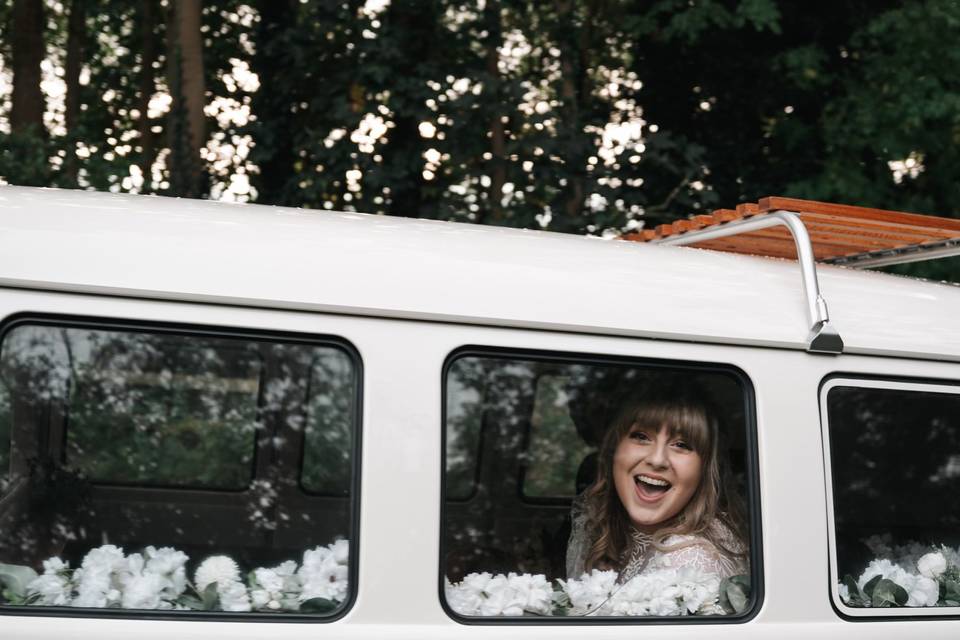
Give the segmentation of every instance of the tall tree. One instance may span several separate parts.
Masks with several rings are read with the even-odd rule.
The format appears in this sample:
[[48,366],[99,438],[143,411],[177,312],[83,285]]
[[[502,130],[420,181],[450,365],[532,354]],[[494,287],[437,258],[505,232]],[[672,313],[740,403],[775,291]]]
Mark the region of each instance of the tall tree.
[[202,0],[177,0],[171,4],[167,35],[168,59],[168,82],[173,99],[169,127],[171,154],[170,180],[172,192],[188,197],[201,197],[207,194],[209,186],[201,151],[206,145],[206,117],[204,111],[206,100],[203,60],[202,13]]
[[483,11],[483,22],[487,35],[484,42],[485,54],[485,66],[484,89],[489,98],[489,117],[490,159],[489,163],[490,183],[486,215],[479,217],[479,221],[491,224],[503,224],[504,214],[502,203],[503,192],[507,177],[506,136],[505,126],[503,119],[507,115],[502,108],[501,74],[499,69],[500,49],[503,43],[502,26],[502,8],[499,0],[488,0]]
[[379,63],[402,72],[394,82],[387,105],[393,115],[393,127],[389,134],[389,142],[383,150],[383,170],[390,182],[390,196],[388,212],[392,215],[408,217],[435,217],[435,200],[424,192],[430,188],[423,174],[423,155],[426,150],[419,128],[426,111],[427,83],[436,71],[436,44],[439,38],[438,28],[441,11],[439,0],[417,0],[417,2],[392,2],[383,13],[384,31],[381,38]]
[[86,0],[72,0],[68,17],[65,74],[66,93],[65,98],[65,125],[68,141],[64,163],[64,186],[77,186],[79,167],[73,141],[80,135],[78,130],[81,100],[81,91],[80,78],[83,61],[86,36]]
[[138,80],[139,96],[138,106],[139,118],[137,125],[140,144],[140,154],[139,167],[144,180],[144,191],[150,191],[152,165],[156,155],[156,137],[153,131],[154,122],[149,116],[150,110],[149,106],[156,89],[156,78],[154,66],[158,59],[158,44],[157,31],[159,8],[157,0],[140,0],[139,6],[140,30],[140,48],[141,56],[140,71]]
[[13,83],[12,104],[10,119],[12,131],[20,133],[31,132],[36,135],[43,135],[45,131],[43,117],[46,108],[46,104],[41,88],[41,62],[44,56],[44,19],[43,2],[36,0],[14,0],[13,13],[13,45],[12,49],[13,61]]
[[[304,98],[293,82],[282,91],[262,90],[253,96],[253,110],[259,118],[252,128],[258,137],[254,156],[261,171],[255,181],[260,201],[273,204],[288,205],[298,202],[297,193],[289,186],[295,170],[296,157],[294,150],[296,107]],[[255,30],[256,50],[253,59],[253,70],[262,78],[271,78],[277,70],[295,68],[297,55],[290,50],[298,45],[296,32],[301,17],[298,0],[261,0],[256,4],[260,18]]]

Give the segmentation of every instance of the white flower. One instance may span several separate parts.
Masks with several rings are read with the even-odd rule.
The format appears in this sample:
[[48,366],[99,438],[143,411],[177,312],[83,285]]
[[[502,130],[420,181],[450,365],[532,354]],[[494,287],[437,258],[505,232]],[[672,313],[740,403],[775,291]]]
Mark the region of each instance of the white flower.
[[304,553],[302,565],[296,573],[302,584],[302,590],[298,599],[302,602],[315,598],[322,598],[338,602],[345,600],[348,592],[348,574],[346,546],[346,541],[339,541],[326,547],[317,547]]
[[179,597],[184,591],[187,583],[185,566],[189,557],[184,553],[168,547],[157,549],[149,545],[145,550],[146,560],[144,572],[157,575],[163,577],[164,585],[160,595],[166,601],[172,601]]
[[925,606],[936,606],[939,599],[939,585],[935,580],[926,577],[918,576],[913,584],[907,589],[909,597],[906,606],[910,607]]
[[514,589],[510,588],[508,578],[502,574],[498,574],[487,583],[484,589],[485,598],[481,602],[479,614],[483,616],[519,616],[523,614],[523,608],[524,600]]
[[349,544],[347,540],[342,539],[336,541],[329,547],[333,553],[334,559],[338,564],[347,565],[349,554]]
[[547,615],[551,612],[553,591],[550,584],[543,575],[519,574],[513,573],[492,575],[486,572],[467,574],[461,583],[455,584],[445,581],[445,594],[448,605],[457,613],[468,616],[521,616],[525,613],[531,613]]
[[[593,611],[608,600],[612,591],[616,585],[617,572],[595,570],[589,573],[584,573],[579,580],[573,579],[559,582],[569,598],[572,608],[568,615],[584,615]],[[595,614],[606,615],[602,610],[597,610]]]
[[121,604],[124,609],[157,609],[161,607],[162,600],[161,593],[166,585],[163,577],[157,574],[146,573],[133,576],[124,583]]
[[452,584],[449,580],[445,579],[445,591],[446,601],[452,610],[461,615],[468,616],[477,615],[481,606],[483,597],[481,591],[467,588],[462,583]]
[[27,586],[27,594],[39,596],[35,603],[39,605],[66,606],[70,604],[73,586],[69,576],[70,571],[68,565],[58,558],[54,557],[43,561],[44,573],[32,581]]
[[254,586],[251,590],[250,595],[254,608],[265,608],[276,610],[283,608],[287,602],[295,603],[300,591],[300,585],[299,580],[295,574],[297,567],[296,562],[288,561],[274,568],[258,568],[254,570]]
[[228,612],[247,612],[251,611],[251,603],[244,585],[238,581],[224,581],[222,582],[217,582],[221,609]]
[[195,584],[198,591],[202,593],[205,588],[212,583],[223,584],[235,582],[239,582],[240,578],[239,568],[234,560],[226,556],[211,556],[200,564],[195,573]]
[[893,582],[904,589],[908,593],[907,607],[936,606],[939,596],[939,587],[936,581],[930,578],[910,573],[904,570],[901,566],[886,559],[875,559],[869,563],[867,568],[860,577],[857,582],[861,590],[872,579],[878,575]]
[[90,551],[82,562],[81,567],[74,573],[74,581],[76,585],[77,595],[70,604],[75,607],[91,607],[100,608],[118,605],[122,596],[117,574],[126,571],[127,564],[122,550],[113,545],[104,545]]
[[517,594],[522,603],[522,609],[526,612],[547,615],[551,614],[553,590],[551,584],[547,581],[545,576],[540,574],[534,575],[509,573],[508,578],[508,584]]
[[932,552],[924,555],[918,560],[917,565],[920,574],[928,578],[935,579],[945,572],[947,567],[947,563],[943,554],[939,552]]
[[850,603],[850,596],[848,587],[842,583],[838,583],[838,591],[840,596],[844,603]]

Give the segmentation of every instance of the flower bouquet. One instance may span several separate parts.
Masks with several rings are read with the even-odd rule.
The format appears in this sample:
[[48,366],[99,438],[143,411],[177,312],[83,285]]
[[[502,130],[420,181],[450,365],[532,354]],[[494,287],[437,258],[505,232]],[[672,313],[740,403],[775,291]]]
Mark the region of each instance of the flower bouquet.
[[741,613],[748,608],[750,599],[749,577],[737,576],[722,580],[714,574],[690,568],[660,570],[639,575],[622,584],[617,583],[617,572],[596,570],[584,574],[578,579],[558,580],[551,584],[543,575],[472,573],[456,584],[445,580],[445,592],[447,603],[455,612],[465,616],[521,616],[525,615],[586,616],[652,616],[715,615]]
[[76,570],[56,556],[43,562],[43,573],[38,575],[31,567],[0,564],[0,601],[16,605],[56,606],[150,610],[329,613],[339,607],[348,595],[348,567],[349,543],[343,539],[324,547],[319,546],[304,552],[302,562],[286,561],[275,567],[253,569],[243,579],[238,565],[232,558],[222,555],[207,557],[197,567],[191,582],[187,575],[188,556],[176,549],[147,547],[144,552],[125,555],[122,549],[113,545],[105,545],[89,551]]
[[915,607],[960,606],[960,551],[942,545],[938,547],[913,542],[898,546],[891,546],[889,536],[874,536],[864,541],[878,557],[869,562],[865,570],[855,580],[849,573],[838,584],[839,597],[847,605],[853,607]]

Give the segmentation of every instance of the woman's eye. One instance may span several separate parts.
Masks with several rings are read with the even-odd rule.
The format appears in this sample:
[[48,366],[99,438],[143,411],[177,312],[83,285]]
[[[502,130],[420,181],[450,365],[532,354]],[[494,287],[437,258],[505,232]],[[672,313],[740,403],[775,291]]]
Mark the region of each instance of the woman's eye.
[[649,436],[645,432],[641,431],[635,431],[630,433],[630,438],[639,441],[646,441],[650,440]]
[[675,446],[682,449],[692,451],[693,447],[686,442],[684,441],[677,441],[674,443],[674,447]]

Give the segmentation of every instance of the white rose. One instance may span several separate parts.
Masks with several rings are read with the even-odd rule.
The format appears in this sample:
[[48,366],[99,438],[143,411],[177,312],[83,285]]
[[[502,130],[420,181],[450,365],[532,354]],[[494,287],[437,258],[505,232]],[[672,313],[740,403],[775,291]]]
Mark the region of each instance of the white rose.
[[946,560],[943,554],[939,552],[932,552],[924,555],[918,560],[917,565],[919,572],[924,576],[928,578],[935,579],[945,572],[947,565]]
[[906,606],[910,607],[923,606],[936,606],[939,599],[939,585],[935,580],[925,577],[917,577],[916,580],[909,590],[909,598]]
[[222,584],[237,582],[240,580],[240,575],[239,568],[235,561],[226,556],[221,555],[210,557],[203,561],[197,569],[195,575],[195,581],[196,587],[201,593],[209,585],[213,583]]

